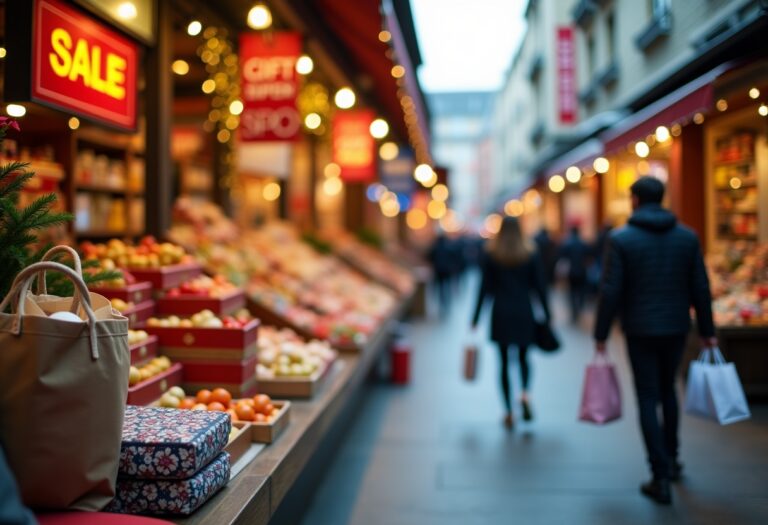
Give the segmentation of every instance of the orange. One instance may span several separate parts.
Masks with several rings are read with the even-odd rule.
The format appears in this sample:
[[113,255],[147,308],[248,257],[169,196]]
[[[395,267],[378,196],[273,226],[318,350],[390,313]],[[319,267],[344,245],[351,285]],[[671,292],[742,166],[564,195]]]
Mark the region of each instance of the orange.
[[197,392],[196,399],[198,403],[201,403],[206,404],[206,405],[211,402],[211,391],[206,389],[204,389]]
[[271,403],[270,403],[266,405],[262,413],[268,416],[271,415],[275,408],[273,404]]
[[237,413],[233,409],[229,409],[225,411],[230,415],[231,420],[234,422],[239,420]]
[[226,389],[222,388],[215,388],[211,393],[210,402],[218,402],[225,406],[229,406],[230,401],[232,400],[232,396]]
[[219,411],[223,412],[227,410],[225,406],[221,403],[216,401],[213,401],[207,405],[208,410],[211,411]]
[[193,398],[185,398],[181,400],[178,408],[183,409],[190,409],[196,404],[196,400]]
[[265,413],[266,407],[272,402],[268,395],[260,394],[253,397],[254,406],[253,404],[254,410],[258,413]]
[[258,423],[262,423],[266,422],[266,416],[263,415],[265,414],[257,413],[256,412],[254,419],[254,421]]
[[242,401],[237,404],[235,411],[237,415],[240,419],[246,421],[253,421],[255,417],[255,413],[253,408],[248,404]]

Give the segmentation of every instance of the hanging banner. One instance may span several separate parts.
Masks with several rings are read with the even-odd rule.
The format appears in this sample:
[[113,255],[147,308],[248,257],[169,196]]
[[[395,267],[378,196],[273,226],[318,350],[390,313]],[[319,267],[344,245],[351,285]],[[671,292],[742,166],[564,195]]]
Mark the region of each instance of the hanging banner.
[[76,9],[59,0],[36,0],[34,4],[33,23],[31,100],[125,130],[134,130],[136,126],[138,48],[136,44]]
[[374,113],[370,110],[353,110],[337,112],[333,121],[333,161],[341,167],[341,178],[347,182],[372,182],[376,176],[375,149],[375,142],[370,133],[370,125],[374,118]]
[[577,95],[575,56],[575,47],[573,31],[572,27],[562,26],[557,28],[556,54],[557,60],[558,115],[560,123],[569,124],[576,123],[578,102]]
[[301,34],[293,32],[274,32],[272,33],[245,33],[240,36],[241,94],[244,106],[240,122],[240,140],[244,142],[263,141],[293,141],[300,137],[301,119],[296,103],[299,87],[299,79],[295,69],[296,62],[302,51]]
[[409,195],[414,191],[416,182],[413,176],[413,173],[416,165],[413,151],[404,145],[400,145],[397,157],[391,160],[382,160],[380,163],[380,181],[388,190],[398,194]]

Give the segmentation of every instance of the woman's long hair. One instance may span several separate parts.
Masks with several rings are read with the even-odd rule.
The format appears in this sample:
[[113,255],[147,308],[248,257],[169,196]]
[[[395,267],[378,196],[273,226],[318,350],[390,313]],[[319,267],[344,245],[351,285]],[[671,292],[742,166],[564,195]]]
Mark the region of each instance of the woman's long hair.
[[503,219],[500,230],[496,237],[490,240],[487,245],[487,251],[494,260],[503,265],[508,266],[517,266],[527,261],[531,256],[533,252],[533,247],[524,237],[521,229],[520,222],[517,217],[508,216]]

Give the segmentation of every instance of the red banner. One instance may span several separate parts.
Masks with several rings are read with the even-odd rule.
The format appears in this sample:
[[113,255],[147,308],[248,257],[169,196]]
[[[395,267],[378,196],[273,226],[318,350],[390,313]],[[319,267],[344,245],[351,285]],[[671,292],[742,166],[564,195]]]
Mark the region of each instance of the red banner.
[[242,141],[288,141],[297,139],[300,135],[301,119],[296,103],[299,87],[299,79],[295,69],[296,62],[302,51],[301,34],[293,32],[276,32],[274,33],[248,33],[240,35],[241,90],[244,107],[240,123],[240,137]]
[[333,161],[341,167],[341,178],[348,182],[369,182],[374,180],[376,176],[375,161],[375,142],[370,133],[370,125],[374,118],[374,114],[372,110],[337,111],[333,123]]
[[572,27],[557,27],[556,53],[557,59],[557,80],[559,121],[566,124],[575,123],[577,119],[577,94],[574,35]]
[[134,130],[136,126],[138,48],[136,44],[62,1],[56,0],[36,0],[34,6],[32,56],[32,98],[39,102],[113,126],[127,130]]

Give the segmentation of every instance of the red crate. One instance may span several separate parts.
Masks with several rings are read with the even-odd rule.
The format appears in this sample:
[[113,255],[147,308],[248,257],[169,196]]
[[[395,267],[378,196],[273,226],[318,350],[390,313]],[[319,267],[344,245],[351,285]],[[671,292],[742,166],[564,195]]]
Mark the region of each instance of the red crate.
[[257,394],[257,383],[255,375],[252,379],[242,383],[229,383],[207,382],[191,382],[185,379],[182,385],[185,391],[188,395],[195,396],[198,391],[202,389],[207,389],[212,390],[219,387],[224,388],[230,392],[234,398],[252,397]]
[[151,334],[148,339],[129,347],[130,352],[131,364],[133,365],[147,361],[148,361],[157,356],[158,348],[158,338]]
[[185,381],[193,383],[246,383],[255,377],[255,370],[257,362],[257,356],[253,356],[238,363],[181,360],[175,359],[173,360],[184,363],[185,369]]
[[140,303],[152,299],[152,283],[144,281],[145,282],[138,282],[121,287],[91,287],[90,290],[109,299],[120,299],[126,302]]
[[139,383],[133,386],[128,388],[127,404],[132,405],[148,405],[163,395],[171,387],[181,385],[183,376],[183,365],[180,363],[175,363],[168,369],[162,373]]
[[177,286],[188,280],[192,279],[202,274],[202,267],[196,263],[188,263],[148,269],[144,268],[139,269],[127,267],[126,269],[139,281],[149,281],[156,290],[166,290]]
[[256,355],[257,351],[257,336],[260,323],[259,319],[253,319],[242,328],[165,327],[151,326],[142,327],[146,332],[159,336],[160,353],[169,357],[173,360],[189,361],[224,362],[240,362]]
[[244,307],[246,301],[244,291],[240,290],[235,290],[221,297],[203,297],[191,295],[188,296],[182,295],[175,297],[161,296],[157,301],[157,311],[158,315],[167,315],[190,316],[206,309],[210,310],[218,316],[223,316],[231,314],[237,310]]
[[121,313],[128,318],[130,328],[133,329],[140,325],[154,315],[155,309],[155,301],[150,300],[137,304]]

